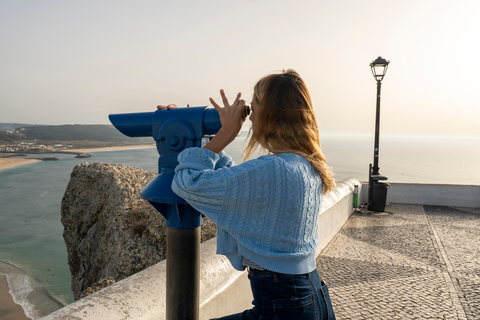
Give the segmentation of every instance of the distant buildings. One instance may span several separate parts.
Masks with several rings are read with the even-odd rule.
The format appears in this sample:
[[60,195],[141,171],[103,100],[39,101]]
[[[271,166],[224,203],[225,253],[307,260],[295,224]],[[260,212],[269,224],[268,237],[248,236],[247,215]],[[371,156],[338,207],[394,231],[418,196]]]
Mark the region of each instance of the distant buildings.
[[40,144],[36,144],[31,142],[22,142],[12,145],[0,145],[0,152],[7,153],[17,153],[26,152],[27,150],[42,151],[52,151],[57,148],[64,148],[62,144],[52,145],[48,146]]

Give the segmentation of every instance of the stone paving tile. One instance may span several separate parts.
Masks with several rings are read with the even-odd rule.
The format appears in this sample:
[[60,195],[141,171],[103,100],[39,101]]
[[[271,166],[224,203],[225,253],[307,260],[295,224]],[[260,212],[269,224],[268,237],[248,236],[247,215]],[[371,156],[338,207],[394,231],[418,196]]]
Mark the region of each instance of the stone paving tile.
[[480,319],[480,228],[480,209],[458,208],[416,205],[392,204],[386,208],[386,214],[373,214],[365,210],[354,213],[317,259],[317,270],[329,286],[331,299],[338,319],[456,319],[467,320]]

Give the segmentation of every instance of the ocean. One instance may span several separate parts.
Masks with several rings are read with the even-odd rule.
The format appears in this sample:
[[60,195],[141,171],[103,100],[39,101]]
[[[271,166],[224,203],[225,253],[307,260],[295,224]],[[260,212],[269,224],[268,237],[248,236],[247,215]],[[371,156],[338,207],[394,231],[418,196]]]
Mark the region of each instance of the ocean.
[[[74,301],[70,286],[70,275],[65,244],[63,240],[63,227],[60,221],[60,213],[61,201],[74,166],[83,162],[98,162],[122,164],[157,172],[158,153],[155,148],[148,148],[90,152],[93,157],[86,159],[78,159],[70,155],[57,154],[58,161],[44,161],[6,169],[0,171],[0,274],[7,276],[8,281],[14,300],[22,305],[28,317],[35,319],[48,314]],[[379,165],[381,174],[388,177],[388,182],[434,183],[451,184],[480,185],[480,136],[473,137],[425,136],[391,136],[385,135],[380,138]],[[373,160],[373,135],[349,135],[327,134],[322,136],[322,148],[329,164],[333,169],[337,181],[353,176],[364,182],[368,179],[368,169]],[[244,139],[240,137],[226,150],[238,164],[241,160],[241,150]]]

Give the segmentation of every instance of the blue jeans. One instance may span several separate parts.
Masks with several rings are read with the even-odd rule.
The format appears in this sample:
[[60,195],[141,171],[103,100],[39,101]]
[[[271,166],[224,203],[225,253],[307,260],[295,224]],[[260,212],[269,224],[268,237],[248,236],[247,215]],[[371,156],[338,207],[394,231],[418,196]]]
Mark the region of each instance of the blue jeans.
[[327,286],[320,278],[316,270],[308,274],[296,275],[292,275],[277,273],[269,271],[261,271],[254,269],[250,269],[248,274],[254,299],[253,303],[254,307],[241,313],[219,318],[216,320],[265,320],[269,319],[282,320],[292,319],[299,320],[334,320],[335,316],[329,295]]

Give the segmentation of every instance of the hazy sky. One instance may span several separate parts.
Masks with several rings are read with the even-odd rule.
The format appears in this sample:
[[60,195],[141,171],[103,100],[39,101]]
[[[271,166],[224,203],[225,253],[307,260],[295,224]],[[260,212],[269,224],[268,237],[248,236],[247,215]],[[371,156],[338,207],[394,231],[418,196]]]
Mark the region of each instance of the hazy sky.
[[376,85],[368,64],[379,56],[391,61],[382,89],[381,133],[425,134],[480,134],[480,45],[478,41],[480,26],[480,0],[345,0],[283,1],[279,0],[131,1],[0,0],[0,122],[12,122],[50,124],[108,124],[108,113],[153,111],[157,104],[208,105],[208,96],[218,98],[221,87],[233,98],[238,91],[250,102],[254,83],[265,74],[292,67],[300,73],[310,88],[321,133],[374,133]]

